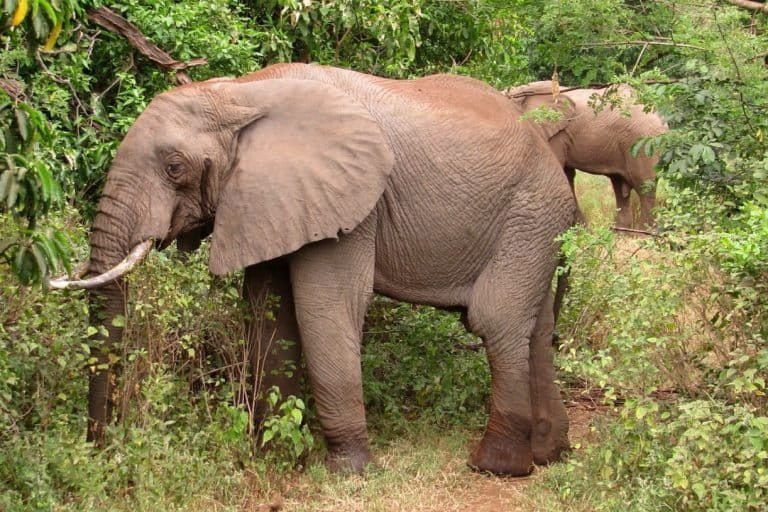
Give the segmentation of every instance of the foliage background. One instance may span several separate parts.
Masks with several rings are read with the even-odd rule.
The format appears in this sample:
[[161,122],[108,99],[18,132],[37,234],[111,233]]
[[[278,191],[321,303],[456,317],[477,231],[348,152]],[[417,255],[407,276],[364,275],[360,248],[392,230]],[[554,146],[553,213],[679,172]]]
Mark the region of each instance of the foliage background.
[[[645,143],[662,154],[663,207],[658,214],[658,235],[638,242],[610,232],[611,199],[600,195],[590,230],[574,230],[563,239],[574,282],[561,323],[560,375],[571,396],[597,390],[616,410],[599,428],[599,441],[576,451],[567,463],[553,467],[540,483],[541,507],[557,510],[759,510],[764,507],[768,470],[768,417],[766,413],[768,232],[768,131],[767,15],[718,1],[534,0],[282,0],[128,1],[108,4],[179,61],[205,56],[209,65],[189,69],[193,80],[243,74],[277,61],[312,61],[403,79],[445,70],[475,76],[500,88],[558,74],[563,84],[632,83],[644,101],[660,110],[672,129],[668,135]],[[100,3],[75,0],[8,0],[0,9],[0,254],[7,265],[0,267],[0,504],[2,510],[175,509],[247,508],[249,495],[266,496],[296,464],[315,472],[323,453],[305,425],[314,426],[311,403],[295,400],[274,414],[269,454],[251,443],[247,403],[243,403],[243,343],[238,275],[212,285],[205,267],[205,248],[182,264],[173,250],[154,255],[134,278],[125,349],[121,419],[110,429],[108,448],[97,453],[84,443],[85,366],[90,358],[82,294],[53,295],[27,285],[86,256],[86,231],[108,166],[122,136],[154,95],[172,86],[174,77],[135,52],[124,40],[89,23],[85,14]],[[482,429],[489,379],[484,357],[453,315],[378,300],[369,315],[364,356],[365,394],[376,447],[427,429],[475,434]]]

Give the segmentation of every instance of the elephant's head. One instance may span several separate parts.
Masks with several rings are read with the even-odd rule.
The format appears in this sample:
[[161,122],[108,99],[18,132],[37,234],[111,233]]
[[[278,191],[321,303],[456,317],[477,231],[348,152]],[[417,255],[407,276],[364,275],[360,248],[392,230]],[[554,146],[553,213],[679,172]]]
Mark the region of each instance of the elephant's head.
[[[210,267],[217,275],[293,252],[305,244],[351,230],[369,214],[382,193],[395,160],[380,129],[368,110],[342,90],[318,81],[293,79],[259,79],[259,75],[230,81],[217,80],[184,86],[162,94],[152,101],[123,139],[109,171],[92,230],[88,279],[74,281],[56,280],[50,283],[53,288],[94,288],[91,298],[98,298],[107,314],[100,316],[109,331],[106,346],[113,345],[122,334],[109,318],[123,312],[125,303],[120,276],[154,244],[162,248],[178,237],[188,246],[213,226]],[[107,381],[95,384],[91,381],[91,438],[100,436],[100,427],[109,415]]]

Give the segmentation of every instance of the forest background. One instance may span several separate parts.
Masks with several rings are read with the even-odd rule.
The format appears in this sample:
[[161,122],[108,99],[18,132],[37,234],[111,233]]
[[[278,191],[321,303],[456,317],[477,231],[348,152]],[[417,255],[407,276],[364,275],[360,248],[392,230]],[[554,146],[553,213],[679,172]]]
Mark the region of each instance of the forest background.
[[[568,402],[590,399],[605,412],[593,422],[590,440],[577,446],[567,461],[543,471],[519,505],[536,510],[765,510],[768,493],[768,419],[765,396],[768,359],[768,5],[753,1],[535,0],[130,0],[108,4],[178,62],[198,64],[182,70],[193,80],[244,74],[276,62],[300,61],[336,65],[398,79],[445,71],[473,76],[501,88],[557,75],[562,85],[633,84],[642,101],[662,112],[672,131],[638,149],[660,151],[658,224],[652,235],[630,238],[612,232],[613,201],[605,179],[581,180],[579,194],[591,224],[563,237],[573,282],[560,327],[559,374]],[[311,403],[296,397],[277,409],[266,424],[265,447],[254,445],[249,418],[248,385],[238,274],[214,281],[206,270],[207,246],[184,259],[173,249],[153,254],[134,276],[124,352],[120,414],[101,452],[84,443],[86,372],[90,360],[85,296],[80,292],[46,293],[39,280],[87,257],[87,232],[106,170],[123,135],[153,96],[175,85],[180,75],[147,59],[121,37],[88,20],[100,2],[73,0],[5,0],[0,10],[0,262],[0,429],[0,510],[253,510],[277,496],[297,510],[450,510],[437,488],[462,485],[470,476],[462,464],[447,465],[439,452],[462,450],[483,431],[489,378],[483,351],[452,314],[378,299],[368,315],[364,354],[365,398],[380,469],[365,480],[344,480],[325,473]],[[414,451],[404,467],[389,460]]]

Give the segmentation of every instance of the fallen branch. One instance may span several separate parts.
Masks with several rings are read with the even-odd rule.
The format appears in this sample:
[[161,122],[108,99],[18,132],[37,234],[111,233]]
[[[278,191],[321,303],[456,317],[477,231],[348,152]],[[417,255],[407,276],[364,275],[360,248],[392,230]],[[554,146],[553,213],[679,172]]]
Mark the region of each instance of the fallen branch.
[[179,85],[193,82],[185,70],[190,67],[207,64],[207,60],[203,58],[198,58],[185,62],[177,61],[168,54],[146,38],[134,25],[118,14],[106,7],[99,7],[88,12],[89,20],[107,30],[121,35],[127,39],[130,45],[146,57],[161,67],[169,71],[176,71],[176,81]]
[[727,0],[730,4],[747,9],[753,10],[757,11],[768,12],[768,4],[762,3],[756,1],[748,0]]

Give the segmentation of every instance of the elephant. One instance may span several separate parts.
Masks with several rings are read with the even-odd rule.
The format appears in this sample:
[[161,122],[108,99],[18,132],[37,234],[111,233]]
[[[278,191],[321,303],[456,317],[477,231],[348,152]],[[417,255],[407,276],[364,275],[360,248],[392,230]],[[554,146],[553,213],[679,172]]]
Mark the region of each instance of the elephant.
[[534,465],[557,461],[568,448],[568,420],[555,380],[550,339],[553,329],[551,284],[559,246],[556,237],[576,221],[576,205],[565,175],[540,133],[519,120],[521,108],[483,82],[447,74],[395,81],[340,68],[295,63],[273,65],[244,77],[183,85],[158,95],[139,116],[122,141],[109,170],[90,235],[90,251],[85,278],[51,280],[51,288],[89,288],[91,322],[106,325],[106,336],[94,351],[103,368],[91,374],[89,386],[89,439],[99,442],[110,417],[113,381],[108,354],[120,339],[122,324],[109,321],[125,309],[126,274],[154,247],[161,249],[174,241],[192,250],[211,232],[209,268],[217,276],[245,268],[243,294],[256,310],[268,292],[280,295],[281,306],[266,330],[299,343],[273,357],[268,337],[262,336],[258,357],[267,365],[304,356],[319,420],[327,447],[326,463],[331,470],[361,472],[372,459],[363,404],[360,358],[363,317],[374,292],[403,301],[462,311],[471,330],[485,341],[492,377],[488,425],[480,442],[470,453],[469,465],[476,470],[515,476],[530,474]]
[[561,93],[555,96],[552,81],[539,81],[507,89],[504,94],[521,105],[525,112],[544,105],[562,111],[563,117],[558,121],[541,123],[540,127],[549,141],[551,148],[563,166],[572,188],[576,169],[589,173],[608,176],[613,186],[617,210],[615,225],[620,228],[632,228],[633,218],[629,202],[630,191],[634,190],[640,198],[641,208],[640,227],[650,227],[653,223],[652,209],[655,205],[655,167],[658,161],[658,155],[647,156],[642,149],[635,158],[631,153],[631,148],[639,138],[660,135],[668,130],[667,124],[656,112],[644,112],[643,106],[634,102],[635,91],[626,85],[618,87],[618,94],[629,108],[629,117],[624,116],[619,109],[606,108],[596,113],[590,105],[593,94],[605,95],[609,88],[591,89],[563,87]]

